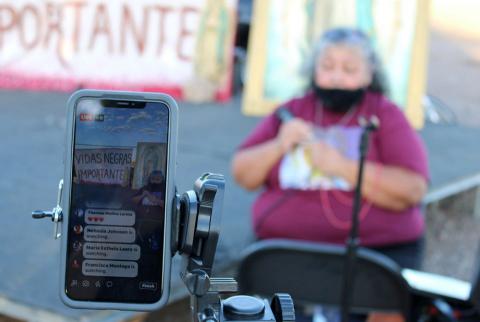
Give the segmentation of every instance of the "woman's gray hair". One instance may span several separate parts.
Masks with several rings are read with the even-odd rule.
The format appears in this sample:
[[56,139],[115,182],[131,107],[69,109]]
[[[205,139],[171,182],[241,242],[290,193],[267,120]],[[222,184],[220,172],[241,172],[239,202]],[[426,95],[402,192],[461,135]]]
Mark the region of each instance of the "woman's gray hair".
[[343,45],[352,46],[360,50],[369,64],[372,72],[372,81],[367,90],[384,94],[389,90],[385,79],[381,62],[368,36],[360,30],[351,28],[342,27],[340,28],[336,28],[326,31],[313,46],[313,51],[310,62],[305,67],[311,81],[312,86],[314,83],[316,65],[320,56],[324,53],[327,48],[333,45]]

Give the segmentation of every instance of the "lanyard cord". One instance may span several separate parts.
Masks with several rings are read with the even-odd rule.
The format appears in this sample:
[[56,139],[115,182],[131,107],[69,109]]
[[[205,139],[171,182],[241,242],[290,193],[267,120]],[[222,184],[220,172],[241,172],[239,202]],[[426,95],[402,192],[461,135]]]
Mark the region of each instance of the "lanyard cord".
[[274,214],[274,210],[275,210],[280,206],[287,200],[295,194],[295,190],[287,190],[279,196],[268,208],[263,211],[257,223],[254,228],[255,231],[259,231],[263,226],[268,218],[273,214]]
[[[330,224],[337,229],[346,230],[350,229],[351,225],[351,218],[345,221],[338,218],[335,214],[331,205],[329,197],[325,190],[320,190],[320,196],[323,212],[325,215],[325,217]],[[347,206],[352,204],[352,200],[346,196],[341,193],[340,191],[332,190],[332,194],[335,199],[340,203]],[[371,202],[365,202],[362,206],[359,215],[359,221],[362,222],[367,216],[371,208],[372,204]],[[381,164],[377,164],[374,170],[374,187],[377,188],[378,186],[378,181],[381,175],[383,168]]]
[[[351,225],[351,217],[347,220],[342,220],[337,217],[334,212],[330,202],[329,197],[326,190],[320,190],[320,199],[323,211],[325,217],[329,223],[331,225],[335,228],[342,230],[346,230],[350,229]],[[364,220],[368,215],[371,208],[371,203],[365,203],[362,207],[360,212],[359,217],[360,222]]]

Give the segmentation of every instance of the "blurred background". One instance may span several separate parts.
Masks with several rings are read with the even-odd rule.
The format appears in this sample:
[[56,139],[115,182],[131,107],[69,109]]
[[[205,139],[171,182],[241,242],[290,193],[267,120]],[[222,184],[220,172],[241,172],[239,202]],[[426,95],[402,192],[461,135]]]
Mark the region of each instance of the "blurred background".
[[54,206],[58,181],[62,177],[65,140],[65,109],[68,96],[77,89],[86,88],[167,92],[179,101],[180,124],[177,186],[181,192],[190,189],[195,179],[205,171],[224,173],[227,181],[221,237],[217,258],[218,272],[233,272],[239,252],[254,241],[250,226],[250,207],[256,193],[247,192],[236,186],[230,175],[230,159],[237,146],[261,118],[282,102],[300,93],[308,85],[300,69],[309,56],[310,44],[326,29],[339,25],[355,26],[369,33],[381,55],[391,89],[390,96],[404,111],[427,145],[432,175],[429,193],[425,201],[427,225],[427,250],[422,270],[471,281],[478,264],[480,221],[480,154],[477,143],[480,138],[479,88],[480,80],[480,2],[473,0],[400,0],[385,1],[365,0],[202,0],[113,2],[100,0],[60,1],[2,0],[0,4],[0,162],[2,173],[0,184],[0,207],[2,222],[0,226],[0,321],[188,321],[186,293],[178,278],[178,261],[174,266],[171,304],[164,310],[152,314],[106,311],[99,312],[68,309],[58,299],[59,241],[52,240],[51,223],[31,220],[30,212],[35,209],[49,209]]

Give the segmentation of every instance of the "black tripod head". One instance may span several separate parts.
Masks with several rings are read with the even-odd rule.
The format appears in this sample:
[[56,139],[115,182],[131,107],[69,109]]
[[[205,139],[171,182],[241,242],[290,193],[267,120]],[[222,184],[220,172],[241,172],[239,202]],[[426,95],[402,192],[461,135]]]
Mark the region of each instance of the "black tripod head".
[[173,236],[177,235],[177,240],[172,241],[173,253],[178,251],[187,262],[186,269],[190,270],[201,269],[210,275],[213,264],[220,231],[221,213],[223,205],[224,185],[224,179],[222,175],[206,173],[196,180],[194,184],[194,190],[185,191],[181,196],[177,194],[175,203],[174,218]]
[[174,212],[173,229],[172,254],[179,252],[182,257],[182,268],[180,274],[191,295],[192,320],[200,322],[243,321],[255,322],[260,321],[295,321],[293,302],[290,296],[286,294],[275,294],[270,305],[268,301],[245,295],[233,296],[223,300],[222,295],[237,292],[238,288],[237,282],[232,278],[210,278],[218,241],[225,183],[223,175],[206,173],[195,181],[194,189],[184,192],[181,196],[177,194]]

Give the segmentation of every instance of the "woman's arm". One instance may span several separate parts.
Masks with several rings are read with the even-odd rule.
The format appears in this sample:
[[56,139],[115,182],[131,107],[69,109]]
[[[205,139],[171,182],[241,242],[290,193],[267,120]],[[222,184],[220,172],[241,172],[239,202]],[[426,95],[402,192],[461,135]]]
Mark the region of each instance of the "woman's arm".
[[[412,171],[402,167],[388,165],[384,165],[366,160],[364,167],[362,190],[363,197],[377,206],[394,211],[399,212],[419,203],[427,191],[427,182],[424,177]],[[315,166],[328,175],[343,177],[350,185],[355,186],[357,181],[358,171],[358,161],[348,159],[334,148],[323,142],[316,142],[311,144],[310,148]]]
[[264,184],[270,170],[281,157],[283,154],[280,143],[277,138],[275,138],[268,141],[252,147],[240,151],[235,154],[232,163],[232,172],[234,177],[238,184],[248,190],[255,190]]
[[136,204],[139,204],[146,195],[146,192],[143,188],[142,190],[137,193],[137,194],[132,197],[132,202]]
[[[427,191],[427,182],[424,177],[408,169],[396,166],[384,165],[377,163],[366,161],[364,167],[362,190],[363,197],[377,206],[394,211],[400,212],[419,203],[422,199]],[[354,187],[356,183],[358,174],[358,162],[351,160],[346,160],[345,164],[339,173],[344,178]]]
[[254,146],[238,151],[234,156],[232,162],[232,172],[235,179],[243,188],[250,190],[254,190],[260,187],[264,184],[271,169],[280,159],[284,154],[290,150],[296,145],[303,141],[308,140],[312,135],[312,130],[311,125],[300,119],[295,119],[281,125],[277,136],[269,140]]

